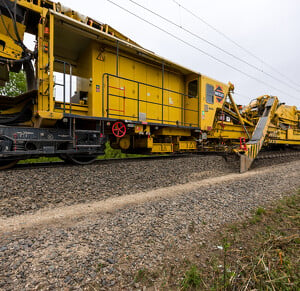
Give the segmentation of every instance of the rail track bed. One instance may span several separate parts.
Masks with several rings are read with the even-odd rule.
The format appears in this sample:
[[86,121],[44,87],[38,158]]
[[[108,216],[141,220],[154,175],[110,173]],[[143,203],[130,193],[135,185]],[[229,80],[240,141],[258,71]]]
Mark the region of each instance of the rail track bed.
[[105,199],[111,197],[117,196],[164,187],[176,184],[182,184],[204,178],[221,175],[232,172],[231,166],[221,157],[211,156],[194,156],[188,157],[161,159],[152,159],[148,160],[142,159],[135,160],[101,161],[95,164],[86,166],[58,165],[46,165],[42,167],[35,166],[31,167],[0,172],[0,216],[10,216],[33,212],[45,207],[54,207]]
[[[208,156],[189,155],[185,156],[115,160],[100,160],[96,164],[84,166],[77,166],[62,164],[29,164],[19,168],[0,172],[0,216],[11,216],[34,212],[43,208],[51,208],[106,199],[112,197],[160,188],[178,184],[183,184],[204,179],[238,172],[239,160],[233,156],[227,163],[223,157],[212,155]],[[254,169],[264,166],[272,166],[280,163],[293,161],[300,158],[294,154],[274,159],[266,158],[258,159],[253,166]],[[264,153],[264,157],[268,157],[271,153]],[[277,154],[272,151],[272,155]]]

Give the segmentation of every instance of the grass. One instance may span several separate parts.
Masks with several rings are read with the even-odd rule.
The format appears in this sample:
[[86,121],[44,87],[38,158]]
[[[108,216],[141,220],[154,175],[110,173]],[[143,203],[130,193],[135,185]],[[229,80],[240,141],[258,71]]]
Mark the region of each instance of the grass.
[[182,290],[190,290],[200,288],[202,281],[200,273],[196,265],[192,265],[186,272],[181,284]]
[[250,222],[251,224],[255,224],[262,221],[262,217],[266,212],[266,210],[264,208],[260,207],[255,211],[255,212],[254,216],[251,218]]
[[134,282],[142,282],[146,280],[147,280],[147,270],[145,269],[142,269],[138,270],[138,271],[134,279]]
[[20,164],[28,164],[39,163],[56,162],[61,162],[62,160],[60,158],[56,157],[42,157],[38,158],[32,159],[21,160],[17,163]]
[[134,280],[132,280],[136,283],[140,283],[144,285],[151,286],[152,286],[155,281],[158,277],[160,275],[156,272],[153,272],[145,268],[141,268],[143,269],[139,269],[134,277]]
[[[211,238],[210,243],[215,246],[213,251],[206,248],[197,248],[193,245],[189,250],[183,250],[189,257],[176,262],[165,262],[165,266],[172,265],[172,269],[166,270],[169,275],[160,275],[155,284],[164,290],[289,290],[300,290],[300,238],[299,234],[300,226],[300,189],[292,196],[279,201],[269,208],[258,207],[254,212],[251,218],[225,227]],[[195,232],[192,223],[187,230],[191,233]],[[197,252],[197,257],[193,252]]]
[[238,224],[229,226],[215,238],[219,241],[218,254],[210,254],[206,259],[205,265],[209,267],[203,269],[197,267],[194,261],[192,266],[187,270],[184,277],[181,281],[181,285],[184,290],[300,290],[300,265],[299,261],[300,239],[299,235],[300,225],[300,188],[295,195],[280,201],[271,209],[266,209],[259,207],[254,213],[252,218],[248,221]]
[[[109,141],[108,143],[107,141],[104,155],[98,156],[97,160],[106,159],[121,159],[132,158],[145,157],[148,155],[132,154],[126,154],[121,152],[121,150],[112,149],[110,146]],[[18,163],[21,164],[43,163],[52,162],[59,162],[63,160],[58,157],[39,157],[41,158],[28,159],[19,161]]]

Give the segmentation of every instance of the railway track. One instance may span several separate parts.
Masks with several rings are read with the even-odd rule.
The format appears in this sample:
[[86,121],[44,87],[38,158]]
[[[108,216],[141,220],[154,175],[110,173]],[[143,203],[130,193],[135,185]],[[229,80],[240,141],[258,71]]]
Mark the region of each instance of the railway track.
[[[210,153],[205,153],[199,152],[197,153],[193,153],[170,155],[149,156],[137,157],[120,158],[106,159],[100,159],[95,161],[94,164],[110,164],[122,162],[141,161],[172,159],[184,158],[188,158],[197,155],[206,155],[208,154],[212,156],[223,156],[227,159],[228,155],[221,153],[212,152]],[[266,151],[262,152],[257,156],[256,160],[258,161],[260,160],[273,159],[276,164],[276,159],[280,158],[281,159],[285,157],[296,157],[294,158],[300,157],[300,150],[294,150],[292,151],[285,151],[287,152],[279,151]],[[54,162],[45,162],[27,163],[17,164],[13,169],[27,169],[55,167],[72,166],[72,164],[68,164],[63,161],[56,161]],[[233,154],[229,156],[231,156],[232,160],[236,160],[239,158]],[[78,166],[77,164],[73,166]]]
[[294,150],[296,151],[284,152],[275,152],[275,153],[271,151],[266,152],[262,152],[258,155],[256,159],[258,160],[269,159],[273,159],[285,157],[299,157],[300,155],[300,150]]
[[[113,164],[123,162],[139,161],[156,160],[172,159],[185,158],[191,157],[196,155],[188,153],[190,154],[167,155],[155,156],[132,157],[122,158],[100,159],[99,159],[92,163],[94,164]],[[55,161],[51,162],[47,162],[25,163],[21,163],[16,165],[13,169],[24,169],[28,168],[32,169],[37,168],[44,168],[60,166],[60,167],[67,166],[72,166],[76,167],[81,166],[61,161]]]

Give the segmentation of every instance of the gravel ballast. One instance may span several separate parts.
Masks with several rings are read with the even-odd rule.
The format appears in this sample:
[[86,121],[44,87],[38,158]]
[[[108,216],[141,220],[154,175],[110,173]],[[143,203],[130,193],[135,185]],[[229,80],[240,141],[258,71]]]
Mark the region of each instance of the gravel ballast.
[[122,161],[110,163],[101,163],[85,166],[61,166],[45,168],[23,169],[15,169],[0,172],[0,216],[11,216],[29,212],[33,212],[45,207],[54,207],[105,199],[114,196],[119,196],[177,184],[183,184],[192,181],[225,174],[236,170],[220,156],[195,156],[179,158],[152,160]]
[[[265,206],[300,187],[300,160],[257,170],[255,174],[243,174],[217,184],[208,184],[184,194],[176,193],[167,197],[134,205],[129,205],[119,210],[106,213],[94,213],[85,217],[74,217],[68,225],[58,223],[29,228],[16,232],[4,231],[0,237],[1,270],[0,275],[0,288],[7,290],[32,290],[36,289],[51,290],[70,288],[70,290],[83,289],[92,285],[104,290],[138,289],[143,287],[133,282],[134,275],[141,269],[158,270],[164,263],[177,261],[190,254],[191,246],[198,246],[207,241],[210,233],[214,232],[224,224],[245,218],[255,209],[260,206]],[[154,177],[163,181],[163,177],[173,177],[171,181],[167,181],[163,184],[149,186],[148,190],[173,185],[187,183],[209,177],[217,180],[220,175],[231,175],[232,170],[215,169],[211,165],[211,170],[214,174],[198,172],[199,176],[189,171],[190,161],[182,159],[186,169],[167,167],[162,178],[162,171],[155,173],[154,169],[144,178],[145,172],[140,175],[145,184]],[[147,186],[142,185],[140,189],[127,187],[127,194],[147,191]],[[96,175],[97,165],[88,168]],[[102,195],[97,200],[119,195]],[[84,188],[85,194],[94,191]],[[200,163],[198,158],[195,162],[195,167]],[[160,161],[165,165],[167,161]]]

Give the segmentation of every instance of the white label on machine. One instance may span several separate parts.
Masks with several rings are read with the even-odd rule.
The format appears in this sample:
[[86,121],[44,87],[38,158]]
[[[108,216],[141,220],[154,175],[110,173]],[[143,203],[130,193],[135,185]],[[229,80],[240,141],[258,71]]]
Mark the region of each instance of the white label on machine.
[[146,113],[139,112],[139,121],[146,121]]
[[175,104],[174,103],[171,97],[169,97],[169,104],[171,105]]

